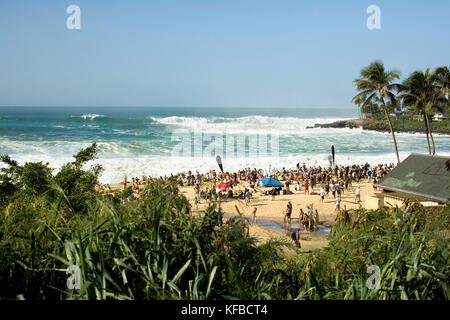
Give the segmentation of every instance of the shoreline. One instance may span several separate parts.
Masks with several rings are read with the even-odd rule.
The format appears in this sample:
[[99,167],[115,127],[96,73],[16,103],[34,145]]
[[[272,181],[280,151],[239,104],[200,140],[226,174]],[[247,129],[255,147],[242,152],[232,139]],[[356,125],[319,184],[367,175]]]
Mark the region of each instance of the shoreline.
[[[243,217],[250,219],[253,208],[258,207],[257,218],[275,221],[282,223],[284,218],[284,210],[288,201],[291,201],[293,206],[292,219],[292,227],[296,228],[298,226],[299,210],[301,208],[306,211],[307,206],[312,205],[319,213],[319,225],[323,227],[331,227],[336,223],[335,200],[329,195],[326,196],[323,202],[320,201],[319,186],[316,186],[311,192],[306,194],[303,190],[297,191],[291,186],[292,194],[280,195],[276,196],[275,201],[263,193],[271,188],[257,187],[257,191],[250,202],[246,204],[245,200],[237,199],[228,199],[220,202],[222,208],[225,214],[236,215],[242,214]],[[366,206],[367,199],[376,193],[371,182],[363,178],[359,183],[355,182],[342,195],[342,210],[351,210]],[[314,231],[301,231],[301,242],[302,248],[298,251],[303,252],[325,247],[329,243],[328,235]],[[268,228],[257,223],[256,225],[250,225],[250,234],[258,239],[258,242],[263,243],[271,239],[284,239],[292,242],[288,233],[284,233]],[[193,212],[198,214],[206,209],[210,202],[203,200],[195,206],[194,197],[194,186],[185,186],[178,189],[186,196],[192,206]],[[361,202],[355,202],[355,189],[358,184],[361,188]],[[237,189],[243,188],[243,186],[238,186]]]
[[[351,129],[358,128],[369,131],[386,132],[390,133],[390,129],[387,123],[382,122],[372,123],[370,119],[362,119],[358,118],[356,119],[344,120],[340,120],[325,124],[315,123],[314,126],[309,126],[305,129],[322,128],[347,128]],[[414,133],[426,134],[426,130],[425,127],[417,128],[409,128],[394,126],[394,131],[401,133],[407,133],[416,134]],[[450,128],[432,128],[432,133],[435,134],[446,135],[450,135]],[[396,120],[401,121],[401,118]]]

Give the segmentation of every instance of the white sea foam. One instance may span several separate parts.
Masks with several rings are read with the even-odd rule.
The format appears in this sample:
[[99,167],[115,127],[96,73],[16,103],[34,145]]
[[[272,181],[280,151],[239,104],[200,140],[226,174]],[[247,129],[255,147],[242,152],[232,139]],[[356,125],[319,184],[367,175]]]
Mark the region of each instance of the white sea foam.
[[280,117],[256,116],[250,116],[235,118],[214,117],[210,118],[200,117],[182,117],[176,116],[157,118],[159,117],[147,117],[155,122],[166,125],[181,128],[196,130],[209,133],[221,132],[240,133],[253,133],[260,130],[278,130],[285,133],[295,133],[304,132],[307,127],[311,127],[317,123],[331,123],[338,120],[345,120],[341,118],[314,118]]
[[[328,166],[328,153],[332,144],[336,147],[336,160],[338,164],[390,163],[395,161],[390,133],[367,131],[360,129],[317,128],[305,129],[317,123],[329,123],[342,119],[328,118],[312,118],[249,116],[236,118],[212,117],[147,117],[155,122],[168,127],[168,131],[162,130],[157,133],[146,129],[124,128],[112,128],[112,132],[119,133],[113,137],[97,134],[94,129],[100,124],[88,121],[105,115],[97,114],[84,114],[76,117],[86,120],[80,122],[94,134],[79,137],[64,135],[48,140],[44,137],[33,138],[23,134],[16,136],[11,135],[0,137],[0,153],[5,153],[22,163],[29,161],[39,161],[48,162],[57,170],[65,163],[72,161],[74,155],[94,141],[98,141],[99,149],[98,158],[95,162],[103,165],[105,170],[101,178],[101,183],[110,183],[120,181],[125,174],[129,177],[147,175],[158,176],[181,172],[194,171],[206,172],[213,168],[217,168],[215,157],[209,156],[190,158],[175,157],[171,155],[172,147],[182,141],[178,137],[171,141],[170,133],[178,129],[185,129],[191,132],[245,134],[278,132],[280,137],[280,158],[276,159],[268,157],[250,158],[229,158],[223,157],[226,170],[232,171],[246,167],[268,168],[269,164],[277,168],[292,168],[299,162],[304,162],[309,166]],[[396,133],[401,159],[405,159],[411,152],[427,153],[425,135],[421,134]],[[450,137],[436,135],[435,140],[438,152],[448,157],[450,149]],[[53,127],[64,126],[58,124]],[[66,141],[63,137],[69,137]]]
[[106,117],[105,115],[97,114],[84,114],[80,116],[73,116],[73,115],[70,117],[75,118],[83,118],[85,120],[94,120],[95,118],[102,117]]
[[[248,115],[248,113],[236,113],[244,116],[224,117],[216,113],[212,116],[206,116],[202,113],[195,117],[184,111],[176,116],[163,116],[157,111],[117,114],[112,118],[105,115],[107,111],[90,109],[81,111],[71,110],[60,118],[50,117],[48,123],[39,121],[34,125],[41,128],[48,126],[54,128],[48,131],[43,129],[34,131],[29,125],[29,120],[22,123],[19,118],[16,126],[12,126],[10,131],[0,129],[0,154],[8,154],[21,163],[33,161],[49,162],[57,171],[64,163],[72,161],[75,154],[95,141],[99,146],[97,163],[102,164],[105,169],[100,182],[107,183],[120,181],[125,174],[129,177],[147,175],[157,176],[191,170],[195,171],[206,172],[213,168],[218,169],[213,155],[205,151],[211,144],[208,134],[224,134],[224,143],[228,148],[230,140],[234,144],[235,135],[249,140],[237,139],[236,148],[248,156],[244,158],[240,152],[236,158],[227,158],[226,154],[221,154],[226,170],[233,171],[245,167],[268,168],[269,164],[276,168],[293,167],[299,162],[311,166],[315,165],[328,166],[328,157],[331,145],[335,146],[337,164],[366,163],[375,164],[395,161],[391,134],[379,132],[345,128],[308,128],[317,123],[328,123],[353,117],[349,112],[332,111],[328,114],[320,110],[296,110],[269,117],[265,111],[261,111],[262,115]],[[427,148],[425,134],[396,133],[401,160],[412,152],[427,153]],[[263,156],[257,157],[253,151],[262,149],[250,144],[250,138],[255,134],[268,134],[272,142],[272,134],[279,136],[279,159]],[[450,152],[450,136],[435,135],[437,152],[448,156]],[[193,158],[177,158],[172,151],[188,139],[187,148],[192,149]],[[203,140],[200,144],[205,148],[203,156],[199,155],[195,138],[200,136]],[[176,136],[177,130],[190,133],[183,136]],[[142,121],[142,114],[153,115]],[[204,136],[191,133],[207,133]]]
[[[103,157],[90,162],[93,164],[101,164],[105,169],[100,179],[100,183],[113,183],[121,181],[125,175],[128,177],[139,177],[150,175],[156,177],[190,171],[194,173],[197,169],[200,173],[205,173],[212,169],[219,171],[215,157],[186,158],[157,155],[159,156]],[[276,158],[267,157],[259,158],[230,158],[223,157],[224,170],[232,172],[233,171],[247,167],[268,170],[269,166],[279,169],[286,168],[294,168],[297,163],[304,163],[308,166],[321,166],[326,167],[329,165],[328,158],[329,154],[317,154],[313,155],[305,154],[301,154],[294,156],[288,156]],[[368,163],[374,165],[381,163],[395,163],[395,157],[392,152],[388,154],[336,154],[336,163],[339,165],[362,164]],[[55,173],[60,169],[62,165],[73,160],[71,156],[61,156],[57,157],[47,154],[35,154],[24,157],[12,155],[12,158],[18,160],[21,165],[26,161],[38,161],[49,162],[51,167],[56,168]],[[407,152],[400,152],[401,161],[410,154]],[[5,167],[1,163],[0,167]]]
[[[108,183],[121,181],[125,175],[128,177],[140,177],[150,175],[156,177],[190,171],[195,172],[207,173],[211,169],[219,171],[215,157],[193,158],[158,156],[144,156],[131,159],[120,159],[114,158],[95,160],[104,166],[105,170],[101,178],[101,183]],[[321,166],[325,167],[329,166],[328,154],[318,154],[314,155],[300,154],[301,155],[273,158],[269,157],[259,158],[233,158],[229,159],[223,157],[224,170],[232,172],[247,167],[268,170],[269,166],[279,169],[286,168],[295,168],[297,163],[304,163],[308,166]],[[362,153],[360,154],[344,154],[336,155],[336,163],[340,165],[363,164],[367,163],[374,165],[381,163],[392,163],[396,162],[394,153],[370,155]],[[406,152],[401,152],[399,157],[403,160],[410,154]]]

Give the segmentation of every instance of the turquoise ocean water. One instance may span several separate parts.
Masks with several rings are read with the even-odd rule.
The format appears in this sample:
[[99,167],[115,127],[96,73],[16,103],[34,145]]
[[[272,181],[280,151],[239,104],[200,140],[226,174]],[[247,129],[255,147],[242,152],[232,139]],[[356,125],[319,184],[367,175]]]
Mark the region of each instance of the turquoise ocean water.
[[[98,162],[106,168],[100,180],[105,183],[119,182],[125,174],[129,177],[147,175],[157,176],[189,170],[205,172],[212,168],[217,169],[215,154],[221,154],[226,171],[245,167],[270,168],[294,167],[299,162],[309,165],[327,165],[331,145],[335,146],[337,164],[389,163],[395,160],[392,141],[390,134],[367,131],[360,129],[306,129],[316,123],[326,123],[341,119],[351,119],[359,116],[357,109],[290,109],[276,108],[272,109],[220,108],[165,108],[95,107],[91,108],[59,107],[0,107],[0,154],[7,154],[22,163],[28,161],[48,161],[56,170],[82,148],[96,141],[99,145]],[[401,160],[413,152],[427,153],[425,134],[400,133],[397,137]],[[450,136],[435,135],[435,139],[438,155],[450,156]],[[252,142],[254,137],[268,136],[269,146],[268,152],[255,151]],[[278,141],[277,154],[271,153],[274,136]],[[232,148],[234,152],[227,157],[227,148]],[[223,146],[214,148],[214,141]],[[217,140],[221,135],[224,140]],[[183,148],[184,152],[177,152]]]

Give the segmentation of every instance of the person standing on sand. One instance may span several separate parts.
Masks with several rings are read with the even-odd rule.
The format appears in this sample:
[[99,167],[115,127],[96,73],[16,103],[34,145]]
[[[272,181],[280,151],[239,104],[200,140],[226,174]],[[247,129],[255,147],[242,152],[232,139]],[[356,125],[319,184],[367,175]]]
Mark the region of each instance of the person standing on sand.
[[253,210],[251,217],[251,224],[257,223],[256,213],[257,209],[256,206]]
[[304,215],[305,215],[302,209],[303,208],[300,208],[299,215],[299,229],[300,227],[301,226],[304,219]]
[[249,201],[249,193],[247,188],[246,189],[245,187],[243,191],[239,191],[243,194],[245,201],[246,205],[248,205]]
[[124,189],[126,188],[127,184],[127,176],[125,176],[123,181]]
[[340,205],[341,199],[339,195],[338,195],[335,200],[336,200],[335,209],[335,213],[337,213],[340,209]]
[[360,187],[359,184],[355,190],[355,200],[356,202],[360,202],[361,201],[360,196]]
[[306,213],[302,212],[303,213],[302,215],[302,219],[301,217],[303,227],[305,231],[307,231],[308,217]]
[[200,188],[198,184],[194,187],[195,192],[194,199],[195,205],[197,205],[200,201]]
[[320,195],[321,199],[320,202],[324,202],[325,190],[323,186],[322,186],[320,191]]
[[308,206],[307,209],[306,213],[308,226],[308,230],[311,230],[312,224],[312,210],[311,206]]
[[333,198],[336,198],[336,187],[333,181],[331,181],[330,185],[331,193]]
[[318,229],[317,228],[319,224],[319,214],[317,209],[316,208],[314,213],[313,220],[314,224],[313,222],[314,229]]
[[290,225],[291,221],[292,207],[292,205],[290,201],[289,201],[286,208],[285,212],[284,223],[288,222]]

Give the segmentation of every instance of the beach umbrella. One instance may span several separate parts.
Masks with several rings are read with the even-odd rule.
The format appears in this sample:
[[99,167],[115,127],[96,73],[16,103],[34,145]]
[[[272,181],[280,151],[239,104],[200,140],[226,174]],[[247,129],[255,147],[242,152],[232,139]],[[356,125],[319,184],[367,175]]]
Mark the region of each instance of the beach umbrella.
[[227,183],[221,183],[217,185],[216,188],[221,190],[224,191],[229,187],[229,184]]
[[218,162],[219,167],[222,172],[223,173],[224,173],[223,169],[222,160],[220,156],[218,155],[216,158],[217,164]]

